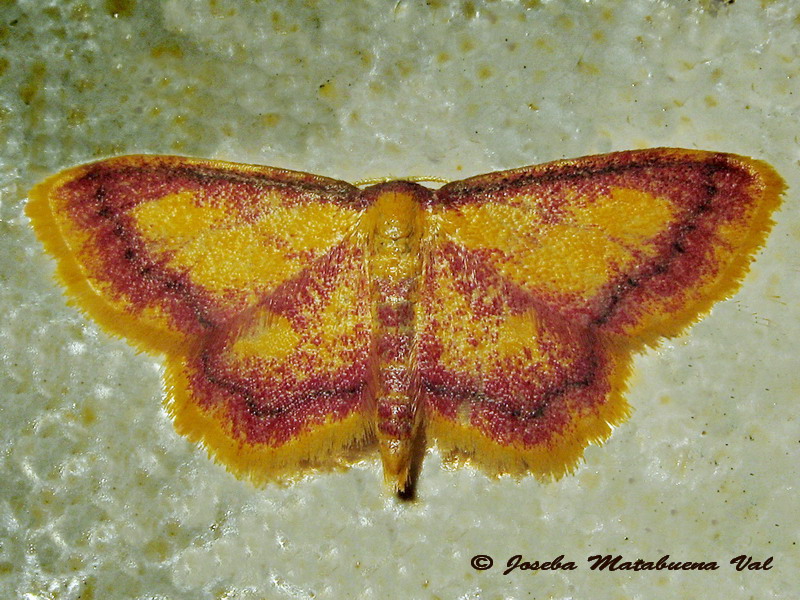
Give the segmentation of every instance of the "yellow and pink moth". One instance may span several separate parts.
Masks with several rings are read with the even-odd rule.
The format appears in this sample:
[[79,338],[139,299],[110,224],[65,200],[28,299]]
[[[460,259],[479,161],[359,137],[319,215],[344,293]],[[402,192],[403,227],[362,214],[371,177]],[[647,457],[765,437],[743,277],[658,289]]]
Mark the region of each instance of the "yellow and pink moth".
[[290,480],[310,471],[348,465],[378,448],[387,485],[401,494],[412,488],[426,447],[434,442],[448,462],[473,464],[492,475],[559,477],[575,468],[589,442],[601,443],[630,413],[623,394],[632,354],[680,332],[737,289],[754,253],[766,239],[784,184],[774,170],[763,162],[731,154],[663,148],[586,157],[477,176],[432,189],[407,181],[390,181],[362,189],[341,181],[294,171],[172,156],[125,156],[67,169],[33,188],[27,210],[40,240],[58,262],[58,276],[76,305],[111,333],[128,339],[137,349],[166,355],[166,405],[179,432],[200,443],[233,473],[257,483]]

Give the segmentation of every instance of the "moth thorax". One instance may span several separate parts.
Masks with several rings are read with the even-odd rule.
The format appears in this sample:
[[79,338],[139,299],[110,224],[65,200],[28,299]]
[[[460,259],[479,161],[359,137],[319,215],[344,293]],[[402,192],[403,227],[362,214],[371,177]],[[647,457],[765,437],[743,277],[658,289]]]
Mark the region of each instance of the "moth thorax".
[[378,260],[380,266],[389,269],[388,276],[392,276],[393,264],[406,260],[419,261],[419,243],[422,226],[422,211],[417,200],[412,194],[402,191],[388,190],[377,195],[370,211],[373,217],[372,258]]

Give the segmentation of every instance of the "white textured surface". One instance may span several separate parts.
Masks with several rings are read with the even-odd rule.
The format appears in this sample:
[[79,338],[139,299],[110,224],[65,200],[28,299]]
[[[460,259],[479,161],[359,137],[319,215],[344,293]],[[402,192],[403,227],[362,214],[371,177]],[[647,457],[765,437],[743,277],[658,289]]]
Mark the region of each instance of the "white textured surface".
[[[737,598],[786,599],[800,590],[798,534],[800,435],[796,409],[800,383],[796,362],[800,253],[798,114],[800,110],[800,14],[793,0],[568,2],[554,1],[307,2],[12,0],[0,3],[0,488],[0,597],[33,599],[490,598]],[[236,480],[176,434],[161,407],[160,363],[107,336],[66,305],[23,211],[28,187],[50,172],[98,157],[139,151],[188,154],[293,168],[352,180],[385,175],[436,175],[450,178],[596,152],[660,145],[707,148],[756,156],[771,162],[791,185],[776,227],[740,292],[685,335],[638,359],[629,397],[635,414],[603,448],[591,447],[578,474],[553,484],[487,479],[468,470],[444,472],[434,452],[425,461],[417,504],[402,505],[382,494],[378,463],[366,463],[344,474],[321,475],[285,488],[256,489]],[[635,558],[719,561],[720,570],[708,572],[594,572],[585,558],[608,553]],[[503,574],[501,564],[516,553],[533,562],[563,554],[578,565],[577,571]],[[769,572],[735,572],[727,562],[741,553],[774,558]],[[493,555],[495,568],[480,573],[469,566],[473,554]]]

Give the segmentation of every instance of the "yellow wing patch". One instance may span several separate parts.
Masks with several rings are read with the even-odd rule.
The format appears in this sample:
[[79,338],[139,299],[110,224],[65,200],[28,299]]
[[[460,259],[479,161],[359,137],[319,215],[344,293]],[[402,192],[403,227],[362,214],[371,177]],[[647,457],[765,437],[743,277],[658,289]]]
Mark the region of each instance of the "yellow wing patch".
[[648,242],[660,234],[674,222],[675,211],[665,200],[637,190],[614,187],[609,192],[592,197],[569,193],[556,215],[543,213],[541,204],[535,196],[516,195],[501,204],[489,203],[460,207],[456,210],[439,212],[440,229],[451,241],[470,249],[488,248],[494,250],[489,259],[492,265],[508,279],[522,285],[546,289],[555,294],[595,294],[608,282],[610,274],[629,270],[634,263],[653,257],[653,250]]
[[359,217],[359,212],[332,204],[311,204],[289,207],[274,206],[279,198],[275,192],[256,198],[259,203],[263,200],[264,207],[246,219],[234,209],[216,201],[200,202],[196,194],[181,192],[138,206],[131,213],[148,246],[167,256],[166,264],[180,273],[191,271],[193,281],[215,295],[241,295],[244,290],[250,290],[245,302],[252,303],[258,295],[295,276],[311,261],[319,257],[352,230]]

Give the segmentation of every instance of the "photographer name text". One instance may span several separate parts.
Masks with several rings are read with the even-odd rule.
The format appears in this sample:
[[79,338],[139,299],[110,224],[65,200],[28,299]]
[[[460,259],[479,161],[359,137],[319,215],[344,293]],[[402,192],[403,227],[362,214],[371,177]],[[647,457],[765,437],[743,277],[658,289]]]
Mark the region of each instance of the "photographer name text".
[[[590,570],[611,572],[618,571],[711,571],[720,569],[720,564],[717,560],[703,561],[687,561],[675,560],[667,554],[653,561],[640,558],[629,560],[620,555],[598,554],[587,557]],[[566,559],[564,555],[560,555],[551,560],[541,561],[536,560],[530,561],[518,554],[509,558],[502,573],[506,575],[516,571],[566,571],[579,569],[576,562]],[[749,555],[741,554],[726,562],[737,571],[767,571],[772,569],[773,556],[758,561]],[[474,555],[471,560],[471,565],[474,569],[483,571],[491,569],[494,565],[494,559],[488,555]]]

